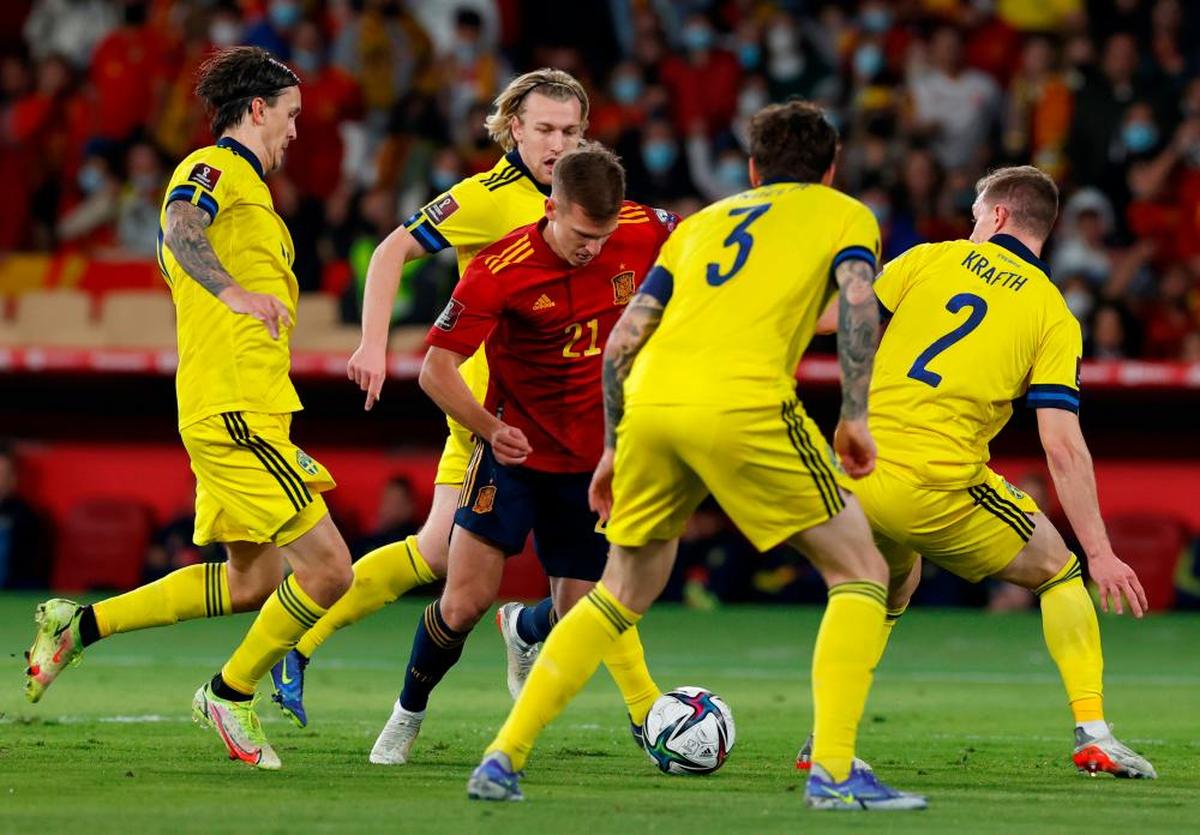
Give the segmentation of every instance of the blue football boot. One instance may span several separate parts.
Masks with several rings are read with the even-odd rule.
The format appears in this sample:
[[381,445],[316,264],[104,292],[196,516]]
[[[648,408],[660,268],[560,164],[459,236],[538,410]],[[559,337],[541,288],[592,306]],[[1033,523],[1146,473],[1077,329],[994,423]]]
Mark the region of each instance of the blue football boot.
[[925,797],[896,790],[881,782],[872,770],[855,761],[847,779],[836,783],[820,764],[814,762],[811,766],[805,794],[806,804],[812,809],[838,811],[883,811],[924,810],[927,805]]
[[468,798],[477,800],[500,801],[524,801],[524,796],[518,783],[523,773],[513,771],[508,756],[497,751],[486,755],[479,766],[475,769],[468,782]]
[[309,660],[294,648],[272,668],[271,675],[275,690],[272,700],[278,704],[283,714],[301,729],[307,725],[307,717],[303,702],[304,684],[304,676]]

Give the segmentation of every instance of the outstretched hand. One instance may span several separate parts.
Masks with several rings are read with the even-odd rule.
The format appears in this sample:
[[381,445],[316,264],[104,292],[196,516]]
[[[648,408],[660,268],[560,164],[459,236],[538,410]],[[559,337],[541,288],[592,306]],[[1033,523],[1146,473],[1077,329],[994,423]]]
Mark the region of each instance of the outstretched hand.
[[1119,615],[1124,613],[1122,601],[1123,596],[1128,602],[1130,610],[1135,617],[1140,618],[1149,610],[1147,599],[1137,574],[1132,568],[1110,552],[1106,555],[1088,559],[1088,569],[1090,578],[1098,586],[1101,609],[1107,614],[1111,608]]

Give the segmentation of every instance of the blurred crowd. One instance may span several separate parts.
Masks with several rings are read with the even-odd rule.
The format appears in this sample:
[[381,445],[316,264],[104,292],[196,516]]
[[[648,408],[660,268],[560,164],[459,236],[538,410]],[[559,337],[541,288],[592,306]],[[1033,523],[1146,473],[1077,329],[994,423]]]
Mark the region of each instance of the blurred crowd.
[[[192,88],[196,67],[215,46],[262,45],[292,65],[303,80],[304,112],[283,173],[272,180],[275,199],[298,244],[296,266],[302,289],[340,293],[346,318],[354,321],[370,251],[401,219],[464,175],[490,168],[499,153],[482,126],[492,98],[513,73],[546,64],[568,70],[583,80],[592,97],[590,136],[616,148],[628,167],[630,197],[684,213],[746,187],[746,119],[766,103],[797,96],[822,101],[844,137],[838,185],[867,202],[880,220],[888,257],[915,245],[967,234],[975,180],[992,166],[1031,162],[1054,175],[1064,190],[1063,212],[1047,258],[1071,309],[1084,325],[1087,355],[1200,361],[1200,7],[1177,0],[780,0],[297,0],[8,0],[0,18],[0,96],[0,250],[80,249],[96,256],[153,256],[162,188],[175,161],[212,138]],[[397,321],[429,322],[454,283],[453,259],[432,259],[411,266],[394,311]]]

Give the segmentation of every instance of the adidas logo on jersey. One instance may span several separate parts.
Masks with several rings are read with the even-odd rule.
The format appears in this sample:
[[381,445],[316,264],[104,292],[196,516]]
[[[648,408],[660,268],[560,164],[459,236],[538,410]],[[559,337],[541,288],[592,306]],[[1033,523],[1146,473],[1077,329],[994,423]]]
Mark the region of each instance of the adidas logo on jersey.
[[555,302],[545,294],[542,294],[534,304],[532,310],[537,311],[545,310],[555,306]]

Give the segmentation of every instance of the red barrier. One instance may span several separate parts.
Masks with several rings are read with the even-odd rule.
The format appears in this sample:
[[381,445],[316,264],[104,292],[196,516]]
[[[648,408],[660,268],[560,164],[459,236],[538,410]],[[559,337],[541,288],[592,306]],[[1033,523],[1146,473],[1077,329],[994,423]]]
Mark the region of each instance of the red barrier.
[[[26,445],[20,449],[21,494],[48,512],[60,533],[81,527],[71,523],[72,514],[98,500],[120,500],[149,509],[158,525],[191,510],[194,499],[194,482],[183,446],[63,443],[51,445]],[[378,501],[387,480],[398,475],[408,476],[413,486],[420,517],[428,512],[438,455],[431,452],[394,452],[339,448],[309,449],[335,476],[339,487],[325,496],[334,513],[352,528],[365,531],[374,527]],[[110,577],[138,578],[146,543],[138,538],[136,565],[113,570],[112,562],[134,557],[114,557],[107,546],[102,554],[89,549],[87,537],[60,536],[56,556],[55,585],[73,589],[92,584],[113,585]],[[546,594],[546,582],[535,557],[528,546],[523,554],[508,561],[501,597],[535,599]]]
[[[20,448],[21,491],[32,501],[49,512],[60,531],[75,507],[95,499],[124,499],[148,508],[159,524],[191,509],[194,484],[182,446],[64,443],[51,445],[30,445]],[[1103,509],[1107,517],[1150,515],[1175,519],[1192,532],[1200,531],[1200,464],[1152,460],[1097,461],[1096,468]],[[420,515],[426,514],[432,495],[432,482],[437,460],[435,452],[368,451],[349,448],[321,447],[308,450],[334,474],[339,488],[326,495],[332,509],[351,526],[367,531],[374,525],[377,503],[386,481],[396,475],[407,475],[414,486]],[[510,561],[502,596],[534,598],[544,595],[545,581],[529,548],[524,556]],[[991,462],[993,467],[1014,482],[1030,471],[1044,472],[1044,462],[1038,459],[1004,459]],[[74,559],[80,545],[62,542],[59,559]]]

